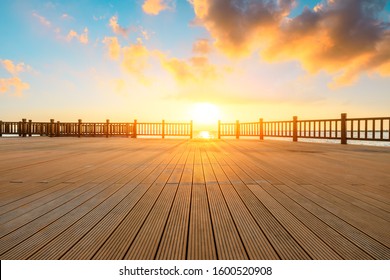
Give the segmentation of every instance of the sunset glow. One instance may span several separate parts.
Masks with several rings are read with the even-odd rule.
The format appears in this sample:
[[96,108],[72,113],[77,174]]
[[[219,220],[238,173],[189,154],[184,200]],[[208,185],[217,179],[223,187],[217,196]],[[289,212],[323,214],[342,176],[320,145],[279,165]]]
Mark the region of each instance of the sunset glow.
[[0,47],[0,121],[18,121],[24,118],[40,121],[56,120],[73,121],[80,119],[87,121],[132,121],[136,119],[143,121],[193,121],[196,129],[215,129],[216,121],[257,121],[260,117],[268,120],[290,119],[294,114],[304,118],[334,118],[345,112],[351,117],[372,116],[384,116],[389,114],[390,62],[390,1],[350,0],[298,0],[294,1],[260,0],[239,1],[201,0],[82,1],[78,2],[40,0],[16,1],[0,1],[0,15],[4,24],[0,25],[0,32],[4,35]]
[[192,114],[192,119],[195,123],[204,124],[216,124],[220,118],[220,112],[217,106],[214,105],[209,103],[195,103],[192,107],[191,116]]

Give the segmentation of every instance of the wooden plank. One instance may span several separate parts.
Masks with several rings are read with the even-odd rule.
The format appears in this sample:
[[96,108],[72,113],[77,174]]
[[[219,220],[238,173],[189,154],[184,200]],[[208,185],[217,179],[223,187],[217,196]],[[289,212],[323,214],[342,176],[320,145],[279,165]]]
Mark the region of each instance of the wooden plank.
[[[144,221],[153,207],[163,188],[169,178],[170,173],[164,172],[165,168],[172,159],[173,158],[164,158],[165,164],[162,165],[162,169],[157,179],[153,179],[153,177],[147,177],[151,181],[146,180],[141,186],[148,189],[148,190],[128,214],[100,248],[93,257],[93,259],[123,259],[142,225]],[[178,157],[174,154],[177,162]]]
[[376,259],[390,259],[390,249],[369,236],[365,234],[340,218],[336,215],[329,212],[310,199],[300,192],[300,190],[295,186],[292,187],[284,185],[276,185],[277,188],[288,196],[293,200],[306,209],[311,213],[330,226],[360,248]]
[[186,259],[189,222],[190,205],[191,201],[192,182],[194,158],[194,145],[190,145],[190,149],[179,184],[176,196],[174,200],[170,214],[156,255],[156,259],[165,260],[182,260]]
[[[59,259],[66,253],[82,238],[90,233],[92,229],[95,229],[96,225],[104,219],[110,218],[111,222],[114,218],[112,212],[118,214],[114,209],[119,204],[125,201],[127,197],[137,197],[137,193],[136,188],[139,183],[144,177],[140,176],[143,172],[149,175],[150,170],[146,171],[148,166],[139,165],[138,168],[129,170],[128,174],[117,180],[115,184],[119,186],[118,192],[116,192],[95,208],[86,215],[64,231],[36,253],[29,258],[34,259]],[[152,163],[161,160],[158,158],[151,162]],[[130,204],[127,200],[126,207]],[[91,242],[91,237],[87,239]],[[83,248],[86,250],[87,246]]]
[[217,255],[214,238],[206,189],[199,147],[196,147],[195,154],[192,193],[191,204],[190,219],[188,245],[187,259],[196,260],[216,259]]
[[201,155],[201,159],[205,178],[207,195],[210,209],[210,214],[212,222],[217,253],[218,259],[248,259],[248,256],[243,245],[235,224],[231,216],[225,200],[223,196],[218,182],[215,176],[208,157],[204,149],[208,149],[208,147],[202,144]]
[[[239,210],[236,214],[236,223],[241,223],[242,216],[248,216],[246,213],[248,208],[251,215],[256,222],[258,226],[256,242],[259,242],[254,246],[247,246],[247,252],[252,251],[251,255],[251,259],[275,259],[279,258],[286,259],[309,259],[309,256],[296,241],[267,209],[240,179],[231,165],[225,162],[226,156],[218,159],[221,169],[225,172],[219,176],[226,176],[226,178],[220,177],[223,180],[231,180],[234,190],[230,188],[222,188],[226,198],[232,206],[231,211],[235,209]],[[252,219],[247,217],[248,220],[242,225],[243,229],[247,225],[253,224]],[[256,231],[256,227],[253,225],[248,229]]]

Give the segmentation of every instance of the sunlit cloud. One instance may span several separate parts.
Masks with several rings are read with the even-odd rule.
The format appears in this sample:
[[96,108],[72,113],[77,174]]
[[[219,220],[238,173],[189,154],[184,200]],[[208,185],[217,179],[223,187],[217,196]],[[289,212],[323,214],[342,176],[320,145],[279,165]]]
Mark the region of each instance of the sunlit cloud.
[[236,1],[234,0],[192,0],[191,3],[193,4],[198,23],[204,25],[216,42],[216,46],[225,53],[232,56],[240,56],[250,54],[266,34],[274,32],[283,18],[287,16],[294,4],[294,0],[273,1],[265,0]]
[[190,58],[186,59],[181,59],[174,57],[170,57],[165,54],[159,56],[162,67],[167,71],[174,77],[177,82],[182,83],[196,82],[197,83],[203,83],[207,81],[214,80],[218,79],[220,75],[220,66],[214,64],[209,60],[208,56],[212,51],[212,47],[207,39],[199,39],[194,42],[192,49],[193,54]]
[[215,46],[226,55],[238,57],[247,56],[259,50],[262,58],[270,62],[294,60],[298,60],[309,73],[317,73],[323,69],[334,77],[331,87],[350,84],[357,80],[362,73],[377,73],[383,76],[389,76],[390,46],[390,25],[388,21],[384,21],[380,14],[385,8],[387,0],[329,0],[320,2],[314,9],[305,8],[301,14],[294,18],[287,17],[296,3],[292,0],[275,1],[263,0],[236,1],[232,0],[192,0],[196,17],[196,22],[202,25],[208,30],[215,41]]
[[143,11],[147,14],[152,15],[158,15],[161,11],[169,9],[172,9],[174,4],[173,0],[145,0],[142,6]]
[[193,45],[192,51],[197,54],[200,54],[205,55],[211,53],[213,48],[212,47],[210,44],[209,40],[205,39],[198,39]]
[[84,44],[88,44],[88,28],[84,28],[84,29],[83,33],[79,34],[75,31],[74,30],[70,30],[66,38],[67,40],[68,41],[72,41],[73,38],[77,39],[80,43]]
[[108,53],[110,58],[114,60],[118,60],[120,56],[121,51],[121,47],[120,45],[117,37],[105,37],[103,41],[102,41],[108,48]]
[[139,39],[137,43],[122,48],[123,57],[122,66],[127,72],[133,75],[142,83],[146,85],[152,82],[145,76],[144,72],[148,69],[149,65],[148,61],[151,56],[151,52],[143,45],[142,40]]
[[356,81],[362,72],[374,72],[384,75],[389,75],[388,66],[390,59],[390,36],[389,23],[380,21],[377,14],[385,8],[386,1],[380,0],[376,1],[360,0],[334,0],[321,3],[312,10],[307,9],[299,16],[284,23],[272,42],[262,53],[263,57],[270,61],[274,61],[290,59],[298,59],[309,72],[314,73],[323,70],[335,75],[333,86],[347,85]]
[[30,66],[23,63],[14,64],[14,62],[10,60],[6,59],[4,60],[0,60],[1,63],[6,70],[8,72],[12,75],[15,76],[22,72],[28,71],[32,70]]
[[109,21],[109,25],[114,33],[126,37],[130,31],[128,28],[125,28],[119,25],[118,22],[118,17],[116,16],[112,16]]
[[35,12],[33,12],[32,15],[39,20],[40,23],[45,26],[49,27],[51,26],[51,22],[48,20],[43,16],[42,16]]
[[23,95],[23,91],[28,89],[31,88],[29,84],[24,82],[18,77],[14,77],[10,78],[0,78],[0,94],[9,93],[10,95],[17,96],[19,97]]

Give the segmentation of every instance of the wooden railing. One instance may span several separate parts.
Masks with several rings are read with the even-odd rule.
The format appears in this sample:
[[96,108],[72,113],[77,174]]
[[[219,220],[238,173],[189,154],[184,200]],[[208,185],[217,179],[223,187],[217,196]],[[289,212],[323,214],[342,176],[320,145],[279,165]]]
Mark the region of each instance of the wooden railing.
[[136,138],[139,136],[161,136],[163,139],[166,136],[188,136],[192,139],[193,133],[193,125],[192,121],[188,123],[166,123],[164,120],[160,123],[138,123],[136,119],[131,123],[113,123],[108,120],[103,123],[85,123],[80,119],[76,122],[55,122],[53,118],[48,122],[34,122],[24,119],[19,122],[6,122],[0,121],[0,137],[4,135],[17,135],[23,137],[36,135],[54,137],[77,137],[94,136],[92,137],[103,136],[108,137],[115,136],[119,136]]
[[347,114],[343,113],[339,119],[298,120],[298,117],[294,116],[292,120],[286,121],[272,121],[266,122],[261,119],[257,122],[243,123],[236,121],[236,123],[224,123],[218,122],[218,136],[219,140],[223,136],[235,136],[238,140],[240,136],[257,136],[261,141],[266,137],[288,137],[297,142],[299,138],[326,139],[340,140],[341,144],[346,144],[348,140],[373,141],[390,141],[390,117],[362,118],[347,118]]

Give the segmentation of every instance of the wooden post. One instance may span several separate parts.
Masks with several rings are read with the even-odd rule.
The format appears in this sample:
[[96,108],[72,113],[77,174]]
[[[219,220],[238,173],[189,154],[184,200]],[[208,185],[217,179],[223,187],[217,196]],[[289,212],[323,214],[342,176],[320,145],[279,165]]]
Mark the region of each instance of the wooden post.
[[218,139],[221,139],[221,122],[222,121],[218,120]]
[[78,119],[78,132],[77,132],[79,139],[81,137],[82,131],[82,119]]
[[263,122],[263,118],[261,118],[259,119],[260,133],[260,140],[264,140],[264,133]]
[[50,137],[54,137],[54,119],[50,119],[50,126],[49,133]]
[[133,125],[133,129],[132,138],[137,138],[137,121],[135,118]]
[[193,122],[191,119],[190,124],[190,139],[193,139]]
[[166,138],[165,137],[165,120],[162,120],[162,139]]
[[32,120],[29,120],[28,123],[28,133],[29,137],[32,137]]
[[108,138],[109,137],[111,132],[110,131],[110,120],[108,119],[106,119],[106,138]]
[[293,141],[296,142],[298,141],[298,118],[299,117],[295,116],[293,118]]
[[126,123],[126,136],[128,139],[130,132],[130,124],[128,123]]
[[27,121],[26,119],[22,119],[22,125],[21,129],[22,128],[21,132],[23,137],[26,137],[27,133],[27,127],[26,123]]
[[347,119],[347,115],[346,113],[342,113],[341,116],[341,144],[347,144],[347,122],[346,124]]
[[236,139],[239,139],[240,133],[240,127],[239,120],[236,120]]
[[57,137],[61,136],[60,131],[60,121],[57,121],[56,130],[56,135]]

